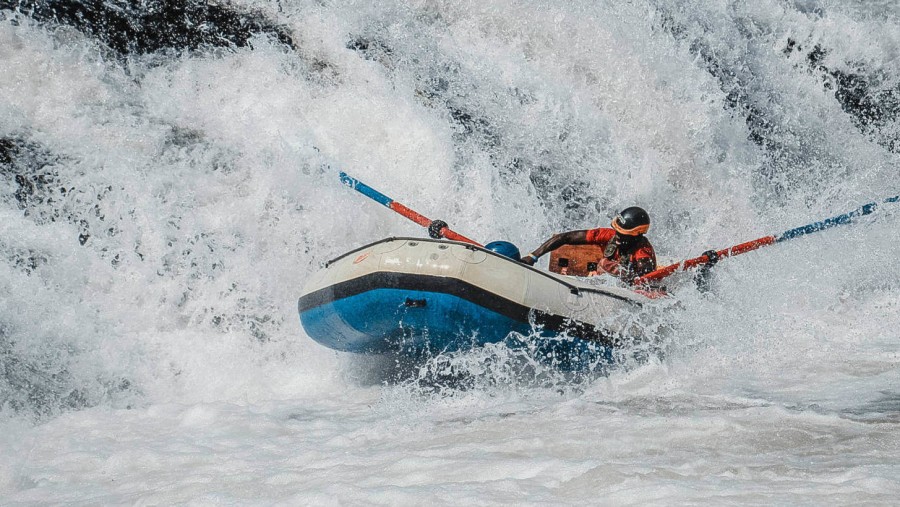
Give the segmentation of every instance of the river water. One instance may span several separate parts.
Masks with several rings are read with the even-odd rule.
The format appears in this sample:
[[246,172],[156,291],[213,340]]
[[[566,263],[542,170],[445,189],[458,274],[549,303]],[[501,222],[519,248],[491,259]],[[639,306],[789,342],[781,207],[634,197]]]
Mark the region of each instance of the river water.
[[321,347],[304,334],[296,316],[296,300],[308,276],[333,256],[382,237],[425,235],[422,229],[340,185],[337,174],[342,169],[422,213],[478,240],[508,239],[528,252],[554,232],[605,225],[617,209],[637,203],[654,218],[649,235],[660,255],[674,260],[803,225],[900,193],[900,13],[895,0],[630,1],[252,1],[184,9],[152,2],[41,3],[4,1],[0,3],[0,450],[1,504],[608,504],[895,504],[900,488],[900,222],[897,204],[843,227],[723,261],[714,270],[710,292],[700,293],[686,277],[671,280],[672,294],[646,337],[653,347],[628,354],[612,367],[572,376],[500,346],[430,360],[399,372],[389,359],[350,356]]

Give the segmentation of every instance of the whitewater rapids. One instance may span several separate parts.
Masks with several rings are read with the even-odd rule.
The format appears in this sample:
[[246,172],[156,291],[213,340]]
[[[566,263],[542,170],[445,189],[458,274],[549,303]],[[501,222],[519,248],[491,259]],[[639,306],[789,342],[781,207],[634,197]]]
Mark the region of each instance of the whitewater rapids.
[[[689,279],[673,280],[674,299],[661,321],[647,326],[649,348],[628,351],[617,366],[576,376],[537,364],[527,353],[494,346],[410,367],[328,351],[303,335],[295,301],[307,277],[333,256],[382,237],[425,235],[423,230],[342,186],[336,174],[343,169],[416,210],[480,241],[509,240],[530,251],[554,232],[605,225],[616,210],[635,203],[648,209],[654,221],[649,235],[660,255],[678,260],[822,219],[900,192],[900,15],[894,0],[631,1],[242,1],[178,10],[175,2],[0,1],[0,468],[0,504],[69,504],[793,504],[896,504],[900,481],[900,210],[888,207],[858,223],[730,259],[715,267],[711,293],[699,293]],[[129,23],[97,23],[90,10],[121,17]]]

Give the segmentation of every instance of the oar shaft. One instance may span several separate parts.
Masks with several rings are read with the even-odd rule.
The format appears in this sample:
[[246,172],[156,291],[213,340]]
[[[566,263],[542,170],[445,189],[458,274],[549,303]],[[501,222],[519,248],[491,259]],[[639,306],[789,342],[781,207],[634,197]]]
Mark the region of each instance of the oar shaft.
[[[706,255],[702,255],[697,257],[663,267],[647,274],[635,280],[635,285],[664,278],[674,273],[679,270],[687,270],[698,266],[710,262],[710,257]],[[767,236],[747,242],[735,245],[728,248],[716,251],[718,258],[734,256],[758,249],[772,244],[776,242],[776,236]]]
[[395,201],[392,201],[389,207],[394,211],[423,227],[428,227],[432,221],[426,217],[418,213]]
[[823,230],[839,225],[843,225],[851,223],[854,218],[871,214],[875,212],[879,204],[888,203],[895,203],[900,201],[900,196],[895,196],[883,200],[881,203],[875,202],[869,203],[847,213],[786,231],[779,235],[777,241],[780,242]]
[[367,185],[343,172],[340,172],[339,175],[342,183],[352,188],[358,192],[366,196],[387,207],[390,207],[390,204],[393,200],[387,196]]
[[[421,226],[428,228],[435,222],[367,185],[341,171],[340,176],[341,182],[352,188],[360,193],[385,206]],[[450,240],[464,242],[480,246],[481,244],[462,235],[455,232],[445,225],[437,228],[439,236]]]
[[[850,224],[854,218],[874,213],[880,203],[874,202],[862,206],[850,212],[792,229],[777,235],[767,236],[743,243],[721,250],[715,251],[718,257],[728,257],[738,255],[780,242],[785,241],[840,225]],[[709,263],[711,259],[706,254],[694,258],[660,268],[635,280],[635,285],[664,278],[680,270],[686,270],[704,264]],[[895,196],[883,200],[881,203],[895,203],[900,202],[900,196]]]

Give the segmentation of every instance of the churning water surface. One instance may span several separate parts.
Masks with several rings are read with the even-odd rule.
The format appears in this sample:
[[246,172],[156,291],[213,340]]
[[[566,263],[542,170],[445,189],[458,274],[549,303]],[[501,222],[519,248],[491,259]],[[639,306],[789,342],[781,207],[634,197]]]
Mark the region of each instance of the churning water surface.
[[234,3],[0,0],[0,450],[0,497],[3,504],[422,504],[752,504],[895,503],[900,490],[900,222],[890,205],[863,221],[719,263],[707,294],[698,292],[688,278],[672,279],[674,301],[666,302],[646,331],[654,346],[628,354],[614,367],[575,376],[535,362],[525,353],[496,346],[400,368],[383,358],[349,357],[312,343],[299,325],[294,304],[307,277],[329,258],[374,239],[425,232],[340,185],[336,174],[343,169],[408,205],[479,240],[506,239],[529,251],[554,232],[605,225],[616,209],[637,203],[654,217],[650,236],[662,257],[680,259],[822,219],[900,192],[900,15],[895,1],[782,0],[724,1],[240,1]]

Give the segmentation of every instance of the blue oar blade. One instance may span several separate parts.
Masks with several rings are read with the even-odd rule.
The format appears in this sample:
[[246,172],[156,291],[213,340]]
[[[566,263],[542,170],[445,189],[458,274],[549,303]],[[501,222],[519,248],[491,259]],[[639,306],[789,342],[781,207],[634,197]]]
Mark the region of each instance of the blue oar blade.
[[[833,217],[822,221],[816,222],[789,230],[782,233],[777,237],[776,242],[779,242],[796,238],[808,234],[816,232],[836,226],[848,224],[852,222],[853,218],[871,214],[875,212],[879,203],[873,202],[864,205],[850,212]],[[900,201],[900,195],[884,199],[883,203],[894,203]]]
[[344,172],[340,172],[340,176],[341,182],[366,196],[387,207],[389,207],[394,200],[354,178]]

